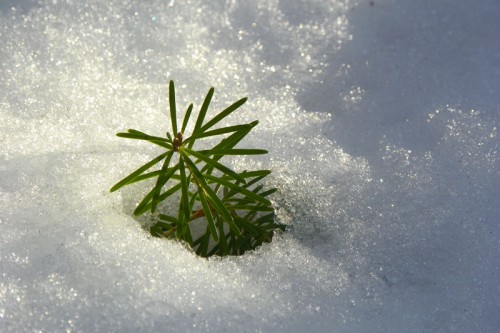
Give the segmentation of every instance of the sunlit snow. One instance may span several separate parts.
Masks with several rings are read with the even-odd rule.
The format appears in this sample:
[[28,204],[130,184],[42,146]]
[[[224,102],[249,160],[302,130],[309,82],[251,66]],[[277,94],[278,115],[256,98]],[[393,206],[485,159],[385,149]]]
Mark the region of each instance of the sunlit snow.
[[[499,1],[321,0],[134,1],[0,0],[0,332],[12,332],[500,332],[500,187],[497,133],[500,108],[500,5]],[[159,152],[145,143],[117,138],[114,133],[131,127],[161,136],[168,128],[168,80],[176,81],[179,110],[193,101],[197,110],[210,86],[215,86],[212,114],[242,97],[250,99],[229,121],[233,123],[261,121],[244,144],[271,151],[265,158],[235,158],[230,162],[237,171],[261,166],[274,170],[268,181],[279,190],[273,198],[279,221],[290,225],[288,231],[274,237],[273,242],[241,257],[201,259],[176,242],[151,237],[130,214],[148,188],[141,184],[109,194],[112,185]]]

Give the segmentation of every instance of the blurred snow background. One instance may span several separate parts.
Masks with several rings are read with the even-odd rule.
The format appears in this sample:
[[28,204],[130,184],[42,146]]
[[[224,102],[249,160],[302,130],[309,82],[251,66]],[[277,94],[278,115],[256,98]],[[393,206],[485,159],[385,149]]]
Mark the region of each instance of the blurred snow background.
[[[402,332],[498,332],[500,328],[500,190],[497,132],[500,108],[500,3],[496,0],[471,1],[347,0],[246,1],[156,0],[140,1],[0,0],[0,332],[100,331],[141,332],[161,331]],[[294,227],[253,253],[241,257],[202,260],[174,242],[151,238],[129,214],[146,189],[140,185],[111,195],[108,188],[158,151],[154,147],[114,137],[114,133],[131,127],[160,135],[167,129],[167,83],[176,80],[179,109],[194,101],[197,109],[210,86],[216,87],[212,113],[245,95],[250,100],[232,122],[261,120],[246,144],[272,151],[266,160],[234,159],[234,168],[250,168],[254,163],[273,169],[272,184],[281,190],[274,198],[279,219]]]

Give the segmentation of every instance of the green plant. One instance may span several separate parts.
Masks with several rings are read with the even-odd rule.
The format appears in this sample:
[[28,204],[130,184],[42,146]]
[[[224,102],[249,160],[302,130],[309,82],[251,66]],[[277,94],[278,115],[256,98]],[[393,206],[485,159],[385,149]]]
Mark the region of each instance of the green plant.
[[[258,121],[214,129],[214,126],[246,102],[246,97],[239,100],[206,122],[205,118],[215,88],[210,89],[198,114],[191,136],[186,137],[185,133],[193,108],[193,103],[187,107],[180,130],[177,123],[177,118],[174,83],[170,80],[169,89],[169,98],[172,133],[167,132],[165,138],[149,135],[133,129],[116,134],[121,137],[148,141],[165,149],[165,151],[126,177],[111,188],[111,193],[126,185],[156,177],[155,185],[137,206],[134,212],[136,216],[149,212],[154,221],[149,230],[153,236],[179,239],[186,243],[200,256],[207,257],[214,255],[240,255],[259,246],[264,242],[270,242],[276,229],[284,230],[284,226],[274,222],[274,210],[268,198],[276,189],[266,189],[257,183],[271,173],[269,170],[244,171],[237,173],[220,162],[223,157],[229,155],[249,155],[266,154],[267,150],[255,149],[240,149],[235,147],[258,123]],[[225,135],[212,149],[195,150],[195,141],[221,135]],[[178,200],[178,210],[175,214],[161,213],[157,212],[159,205],[167,199]],[[146,171],[162,161],[161,167],[154,171]]]

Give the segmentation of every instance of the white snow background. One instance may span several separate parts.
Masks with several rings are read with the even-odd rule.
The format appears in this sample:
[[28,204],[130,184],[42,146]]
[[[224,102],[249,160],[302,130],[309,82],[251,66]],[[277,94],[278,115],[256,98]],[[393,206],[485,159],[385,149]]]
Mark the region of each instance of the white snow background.
[[[412,0],[288,0],[204,1],[0,0],[0,332],[10,332],[500,332],[500,191],[497,132],[500,108],[500,1]],[[245,95],[250,99],[228,123],[261,120],[244,145],[270,150],[269,156],[259,159],[241,158],[230,161],[236,170],[262,166],[274,170],[268,184],[280,189],[274,199],[279,221],[293,226],[270,243],[244,256],[202,260],[174,241],[152,238],[130,214],[148,187],[144,183],[110,194],[109,187],[156,154],[158,149],[142,142],[117,138],[115,132],[133,128],[161,136],[168,128],[168,80],[176,80],[178,109],[193,101],[197,111],[210,86],[216,87],[211,115]]]

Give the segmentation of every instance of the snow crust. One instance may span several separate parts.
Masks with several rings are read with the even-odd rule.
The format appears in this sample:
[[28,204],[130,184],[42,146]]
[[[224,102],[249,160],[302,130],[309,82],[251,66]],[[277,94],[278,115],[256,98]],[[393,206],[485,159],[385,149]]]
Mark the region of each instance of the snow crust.
[[[34,0],[0,2],[0,332],[185,332],[498,332],[500,328],[500,192],[497,132],[500,108],[500,45],[498,41],[500,4],[494,0],[477,3],[462,1],[329,0],[267,1],[171,1]],[[175,242],[151,238],[130,215],[147,188],[141,185],[110,194],[109,187],[157,153],[156,148],[115,137],[114,133],[131,127],[160,135],[168,128],[167,84],[171,78],[176,81],[179,110],[192,100],[197,110],[210,86],[216,87],[211,113],[246,95],[249,100],[232,122],[261,121],[245,144],[271,151],[265,159],[233,159],[233,168],[242,169],[257,165],[274,170],[269,183],[279,189],[274,199],[279,220],[291,226],[289,231],[274,238],[273,242],[241,257],[203,260]]]

